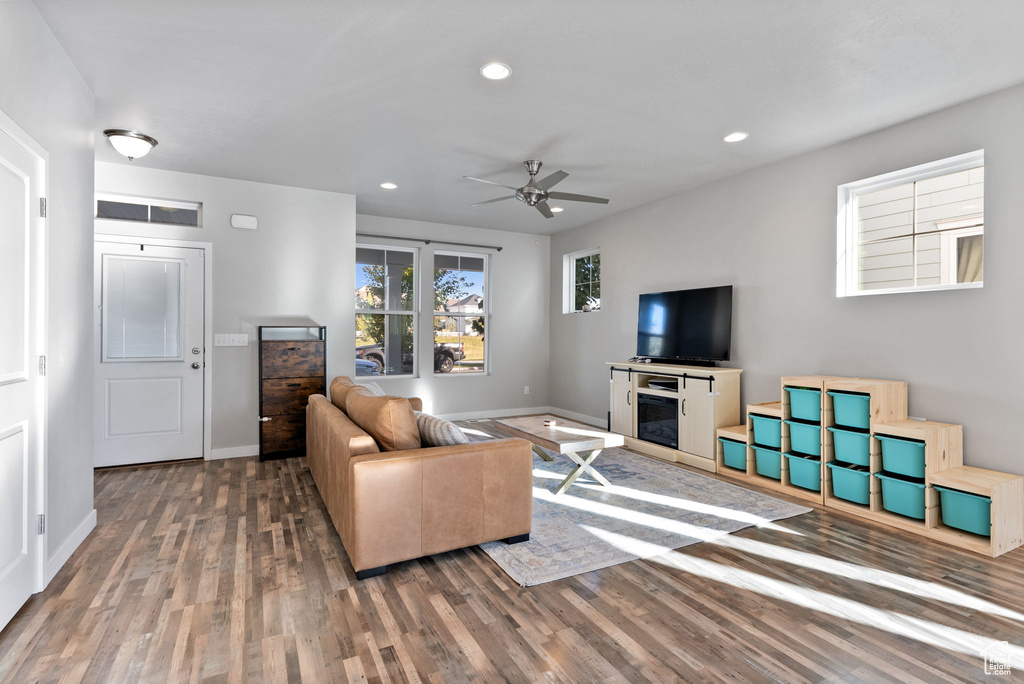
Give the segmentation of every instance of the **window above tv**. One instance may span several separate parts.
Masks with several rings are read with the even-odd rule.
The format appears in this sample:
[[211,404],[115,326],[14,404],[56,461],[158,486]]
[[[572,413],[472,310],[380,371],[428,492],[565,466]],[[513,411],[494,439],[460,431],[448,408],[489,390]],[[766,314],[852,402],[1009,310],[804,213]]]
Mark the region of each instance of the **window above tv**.
[[838,188],[837,271],[837,297],[982,287],[984,246],[984,150],[973,152],[846,184]]

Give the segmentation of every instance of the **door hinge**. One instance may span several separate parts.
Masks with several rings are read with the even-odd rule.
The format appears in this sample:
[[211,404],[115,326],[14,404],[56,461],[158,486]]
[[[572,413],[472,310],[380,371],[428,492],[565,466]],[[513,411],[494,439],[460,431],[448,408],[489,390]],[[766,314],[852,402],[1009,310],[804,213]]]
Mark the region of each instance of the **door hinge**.
[[43,535],[46,531],[46,518],[45,514],[38,514],[38,535]]
[[40,217],[45,218],[47,215],[47,200],[45,197],[41,197],[39,201],[39,213]]
[[47,367],[46,360],[46,356],[44,355],[39,357],[39,375],[44,376],[46,375]]

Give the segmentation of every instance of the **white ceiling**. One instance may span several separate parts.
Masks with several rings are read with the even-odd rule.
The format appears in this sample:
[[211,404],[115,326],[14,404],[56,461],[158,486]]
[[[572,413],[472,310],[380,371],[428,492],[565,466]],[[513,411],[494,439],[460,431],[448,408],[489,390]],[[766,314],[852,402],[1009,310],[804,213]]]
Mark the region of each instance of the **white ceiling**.
[[[550,233],[591,221],[792,155],[836,142],[1024,81],[1024,3],[1019,0],[680,0],[416,1],[379,0],[35,0],[37,6],[97,97],[97,134],[106,127],[134,128],[155,136],[161,145],[135,165],[357,194],[359,213],[535,233]],[[541,175],[561,168],[572,174],[556,189],[611,198],[609,206],[562,202],[567,211],[550,220],[514,200],[470,209],[471,203],[499,196],[505,191],[462,179],[469,174],[519,187],[528,178],[520,163],[531,157],[546,162]],[[504,82],[484,81],[477,70],[491,59],[508,63],[513,75]],[[727,146],[720,138],[734,129],[751,132],[749,141]],[[128,163],[104,143],[97,145],[97,160]],[[379,182],[397,182],[399,190],[384,191]]]

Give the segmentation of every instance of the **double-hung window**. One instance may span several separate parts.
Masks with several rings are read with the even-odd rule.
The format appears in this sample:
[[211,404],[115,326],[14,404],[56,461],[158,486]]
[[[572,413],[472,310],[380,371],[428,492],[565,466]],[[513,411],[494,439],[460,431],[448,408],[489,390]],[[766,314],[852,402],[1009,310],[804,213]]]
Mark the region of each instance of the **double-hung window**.
[[840,186],[839,197],[837,261],[837,296],[847,296],[942,289],[981,287],[983,282],[984,186],[984,151],[978,151]]
[[487,355],[486,334],[489,318],[487,299],[487,255],[466,254],[434,252],[434,373],[484,374],[487,370]]
[[599,249],[594,248],[566,254],[563,258],[563,313],[580,313],[600,310],[601,302],[601,257]]
[[415,373],[416,279],[417,254],[415,250],[381,246],[359,245],[356,249],[355,315],[356,319],[356,358],[374,364],[357,364],[357,375],[375,374],[386,375],[411,375]]

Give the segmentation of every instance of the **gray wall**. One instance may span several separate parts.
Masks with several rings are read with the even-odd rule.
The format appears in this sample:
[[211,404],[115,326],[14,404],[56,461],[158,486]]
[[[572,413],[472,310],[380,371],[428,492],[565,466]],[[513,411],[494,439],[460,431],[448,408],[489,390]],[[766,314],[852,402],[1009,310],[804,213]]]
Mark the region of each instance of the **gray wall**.
[[[377,381],[390,394],[421,397],[428,413],[461,415],[548,406],[549,337],[547,301],[550,239],[542,236],[362,215],[357,215],[357,230],[362,233],[428,238],[504,247],[501,252],[453,246],[394,241],[389,243],[404,247],[415,246],[420,250],[420,293],[429,293],[432,287],[433,250],[468,252],[480,251],[490,254],[490,319],[487,326],[491,373],[485,376],[449,374],[434,376],[428,355],[426,364],[420,358],[420,376],[415,378],[381,378]],[[432,349],[432,322],[429,315],[421,315],[418,334],[419,350]],[[351,308],[354,276],[345,290],[346,305]],[[387,240],[366,238],[367,243],[388,244]],[[429,310],[431,302],[429,295],[422,300]],[[524,395],[524,386],[530,386],[530,395]]]
[[[213,244],[213,325],[215,333],[249,333],[249,347],[213,347],[211,360],[213,376],[213,449],[258,446],[258,387],[256,325],[276,323],[282,317],[307,317],[328,327],[328,371],[330,375],[353,373],[354,322],[351,293],[354,274],[355,196],[349,195],[137,167],[125,164],[96,163],[96,191],[203,202],[203,228],[153,226],[106,220],[95,221],[95,232],[209,242]],[[231,213],[256,215],[260,223],[256,232],[230,227]]]
[[74,549],[61,548],[90,516],[93,509],[92,439],[91,297],[92,267],[92,243],[89,217],[93,193],[94,97],[30,1],[0,1],[0,108],[48,151],[48,275],[47,279],[48,371],[47,478],[48,560]]
[[[965,425],[965,459],[968,464],[1024,474],[1024,458],[1013,427],[1024,409],[1024,359],[1022,355],[1024,275],[1018,264],[1024,245],[1021,218],[1024,214],[1024,87],[1017,87],[818,151],[760,169],[554,236],[551,249],[551,402],[555,406],[603,418],[608,410],[608,373],[604,363],[634,355],[637,294],[644,292],[726,284],[734,284],[733,359],[728,365],[743,368],[743,403],[779,400],[781,375],[818,373],[905,380],[910,383],[910,415]],[[982,148],[986,150],[985,288],[836,299],[835,291],[837,185]],[[562,254],[593,246],[602,248],[602,311],[588,314],[560,314]]]

